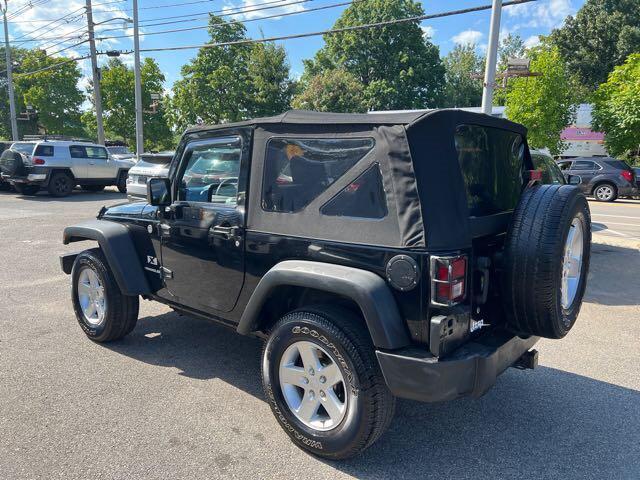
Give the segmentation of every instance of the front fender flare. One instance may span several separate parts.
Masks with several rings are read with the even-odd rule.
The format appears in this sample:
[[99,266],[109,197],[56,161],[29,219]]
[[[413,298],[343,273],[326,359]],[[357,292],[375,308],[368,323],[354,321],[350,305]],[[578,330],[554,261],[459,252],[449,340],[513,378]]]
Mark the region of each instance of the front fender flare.
[[63,241],[65,245],[70,243],[87,240],[93,240],[97,241],[106,259],[123,294],[131,296],[150,294],[151,290],[138,256],[132,237],[126,225],[104,220],[91,220],[77,225],[66,227],[63,234]]
[[277,264],[264,275],[252,295],[237,327],[237,331],[242,334],[250,334],[260,328],[260,314],[263,306],[275,289],[282,286],[308,287],[351,298],[360,308],[374,344],[377,348],[392,349],[400,348],[410,345],[410,340],[406,326],[399,312],[394,298],[384,280],[372,272],[351,267],[320,262],[288,260]]

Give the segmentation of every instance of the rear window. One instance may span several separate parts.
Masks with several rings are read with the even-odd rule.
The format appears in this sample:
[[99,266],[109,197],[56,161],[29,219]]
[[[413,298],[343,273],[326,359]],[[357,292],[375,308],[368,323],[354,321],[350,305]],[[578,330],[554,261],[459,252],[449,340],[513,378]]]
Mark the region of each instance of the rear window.
[[514,132],[495,128],[473,125],[461,125],[456,128],[455,143],[459,162],[465,183],[469,212],[470,216],[479,217],[514,210],[520,197],[523,181],[524,144],[522,136]]
[[36,143],[15,143],[11,145],[11,150],[19,152],[24,154],[31,155],[33,151],[35,144]]
[[49,157],[54,156],[54,147],[51,145],[38,145],[35,150],[34,155],[37,156],[45,156]]
[[370,138],[340,138],[328,139],[290,138],[275,138],[268,141],[263,184],[263,192],[262,205],[264,210],[290,213],[302,210],[374,148],[374,140]]

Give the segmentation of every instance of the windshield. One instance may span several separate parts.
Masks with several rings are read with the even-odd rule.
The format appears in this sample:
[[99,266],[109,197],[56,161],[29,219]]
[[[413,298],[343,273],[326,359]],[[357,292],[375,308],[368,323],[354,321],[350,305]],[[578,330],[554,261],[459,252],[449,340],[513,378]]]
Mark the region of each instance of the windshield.
[[27,142],[15,142],[17,143],[13,143],[10,149],[17,152],[29,155],[31,155],[34,149],[35,145],[35,143]]
[[168,169],[172,158],[153,159],[151,162],[150,159],[145,158],[137,162],[134,168],[139,169],[137,168],[144,169],[153,169],[157,170]]
[[130,155],[132,154],[128,148],[129,147],[123,146],[114,146],[110,147],[106,147],[110,154],[126,154]]
[[191,174],[195,173],[205,175],[228,174],[227,173],[235,174],[237,170],[237,150],[231,150],[223,152],[217,151],[213,154],[209,152],[203,152],[202,157],[195,162],[190,170]]

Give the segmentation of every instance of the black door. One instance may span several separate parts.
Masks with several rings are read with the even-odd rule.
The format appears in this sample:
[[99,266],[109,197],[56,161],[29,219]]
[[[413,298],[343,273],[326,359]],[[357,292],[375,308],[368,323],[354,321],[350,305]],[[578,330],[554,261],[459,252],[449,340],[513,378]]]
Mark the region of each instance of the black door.
[[196,140],[187,143],[178,167],[173,189],[175,201],[162,215],[160,224],[162,268],[169,299],[183,305],[206,312],[228,312],[233,309],[242,288],[244,277],[244,244],[243,231],[244,223],[243,186],[248,166],[248,140],[242,134],[228,134]]

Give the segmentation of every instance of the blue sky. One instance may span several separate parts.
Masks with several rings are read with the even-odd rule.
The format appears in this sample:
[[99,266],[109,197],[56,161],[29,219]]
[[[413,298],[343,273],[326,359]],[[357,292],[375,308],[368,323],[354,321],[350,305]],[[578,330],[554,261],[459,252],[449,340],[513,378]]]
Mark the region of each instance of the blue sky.
[[[88,50],[87,44],[72,46],[84,39],[78,37],[83,31],[76,31],[86,25],[86,18],[81,15],[85,0],[51,0],[43,6],[36,6],[23,13],[10,24],[11,39],[23,42],[27,39],[39,37],[37,42],[21,43],[22,46],[40,46],[50,52],[73,46],[59,55],[84,55]],[[271,19],[261,17],[286,12],[294,12],[339,3],[346,0],[312,0],[302,3],[292,4],[295,0],[281,0],[286,6],[225,17],[234,20],[252,20],[246,24],[248,36],[253,38],[277,36],[329,29],[347,6]],[[568,15],[574,15],[585,0],[539,0],[527,4],[504,7],[500,34],[517,33],[530,45],[535,44],[538,35],[548,34],[552,28],[560,26]],[[489,27],[490,10],[422,22],[421,26],[444,55],[458,43],[475,43],[479,51],[485,50]],[[185,19],[184,16],[219,10],[233,11],[254,9],[268,0],[139,0],[141,24]],[[196,20],[174,24],[143,27],[142,31],[147,33],[142,39],[141,48],[153,48],[207,43],[208,36],[205,29],[158,35],[147,35],[156,31],[207,25],[205,17]],[[302,60],[313,56],[323,44],[322,36],[282,42],[287,51],[293,77],[303,72]],[[180,77],[180,67],[196,55],[197,49],[171,52],[156,52],[147,54],[158,61],[167,81],[166,89]],[[94,0],[94,21],[99,22],[115,17],[131,17],[131,0]],[[491,0],[422,0],[426,14],[490,4]],[[122,21],[114,21],[99,27],[97,37],[130,34]],[[131,38],[104,40],[97,45],[99,49],[132,49]],[[9,0],[9,11],[15,11],[28,0]],[[62,21],[48,26],[46,20],[55,19],[75,11],[79,12]],[[80,63],[84,73],[88,73],[89,62],[85,61]],[[128,63],[132,62],[132,55],[122,57]],[[99,31],[107,28],[120,30],[105,32]],[[59,45],[53,44],[67,40]]]

